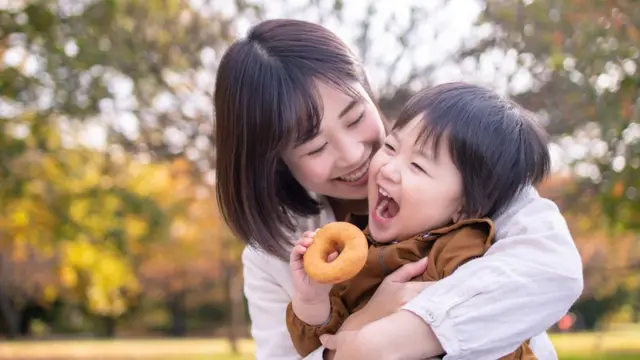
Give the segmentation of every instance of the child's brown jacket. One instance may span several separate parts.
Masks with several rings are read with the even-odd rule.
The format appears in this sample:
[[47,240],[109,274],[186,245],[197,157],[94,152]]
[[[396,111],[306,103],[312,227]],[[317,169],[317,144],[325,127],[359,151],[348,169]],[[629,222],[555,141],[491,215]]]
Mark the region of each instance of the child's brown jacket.
[[[335,334],[349,315],[359,310],[367,303],[386,276],[405,264],[417,261],[426,256],[429,257],[426,272],[411,281],[437,281],[451,274],[461,265],[484,254],[493,243],[494,229],[492,220],[486,219],[470,219],[398,242],[387,244],[380,244],[372,241],[366,229],[365,232],[370,242],[368,257],[365,266],[354,278],[334,286],[330,292],[331,312],[328,322],[319,326],[311,326],[297,318],[290,303],[287,308],[286,317],[287,326],[294,345],[299,354],[304,357],[320,346],[319,336],[323,334]],[[536,359],[526,342],[512,353],[501,358],[501,360],[531,360]]]

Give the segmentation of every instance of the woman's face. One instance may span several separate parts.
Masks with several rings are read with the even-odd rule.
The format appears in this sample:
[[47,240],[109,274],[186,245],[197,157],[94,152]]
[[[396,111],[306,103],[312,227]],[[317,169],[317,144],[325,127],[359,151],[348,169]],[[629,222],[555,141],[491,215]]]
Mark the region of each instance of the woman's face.
[[318,87],[324,108],[319,132],[316,137],[298,146],[291,145],[283,154],[283,159],[293,175],[303,187],[313,192],[338,199],[363,199],[367,197],[367,186],[369,165],[374,152],[380,148],[385,136],[385,132],[382,120],[375,106],[363,87],[358,83],[354,88],[361,94],[363,99],[354,99],[347,94],[324,83],[318,81]]

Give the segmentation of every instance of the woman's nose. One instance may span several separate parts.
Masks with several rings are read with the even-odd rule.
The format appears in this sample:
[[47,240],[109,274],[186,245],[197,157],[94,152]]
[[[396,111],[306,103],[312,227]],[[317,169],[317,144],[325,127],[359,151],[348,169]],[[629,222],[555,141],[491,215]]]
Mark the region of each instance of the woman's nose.
[[364,154],[364,145],[361,143],[352,139],[345,139],[338,145],[337,149],[339,153],[339,164],[344,167],[360,166],[363,160]]

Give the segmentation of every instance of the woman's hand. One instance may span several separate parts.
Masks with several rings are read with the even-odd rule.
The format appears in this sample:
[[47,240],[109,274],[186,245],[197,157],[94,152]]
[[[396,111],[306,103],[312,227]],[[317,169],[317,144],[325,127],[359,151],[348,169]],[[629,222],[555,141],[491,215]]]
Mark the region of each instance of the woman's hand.
[[427,287],[434,283],[419,281],[410,282],[411,279],[425,272],[427,264],[427,259],[426,257],[416,262],[406,264],[385,278],[368,303],[361,310],[367,317],[367,323],[372,322],[390,315],[402,308],[405,304],[414,298]]
[[[305,232],[301,238],[295,245],[290,255],[290,270],[292,274],[294,293],[292,303],[293,311],[299,319],[310,325],[317,325],[321,324],[328,319],[330,312],[330,302],[329,295],[332,285],[328,284],[321,284],[310,278],[304,269],[303,257],[307,250],[313,241],[314,232]],[[335,252],[329,256],[328,261],[332,261],[338,256]]]
[[[413,278],[425,272],[427,261],[427,257],[419,261],[404,265],[386,278],[376,291],[372,298],[363,309],[349,316],[336,335],[321,335],[321,341],[329,350],[340,350],[334,355],[338,358],[349,358],[353,355],[369,355],[378,351],[375,342],[379,341],[383,344],[387,344],[386,340],[390,340],[392,338],[375,338],[370,335],[379,329],[379,323],[389,325],[390,315],[394,313],[392,325],[398,327],[416,327],[424,333],[431,333],[428,325],[414,315],[404,311],[397,312],[402,306],[411,300],[425,288],[430,286],[433,282],[408,282]],[[436,341],[432,344],[424,344],[439,349],[440,344]]]

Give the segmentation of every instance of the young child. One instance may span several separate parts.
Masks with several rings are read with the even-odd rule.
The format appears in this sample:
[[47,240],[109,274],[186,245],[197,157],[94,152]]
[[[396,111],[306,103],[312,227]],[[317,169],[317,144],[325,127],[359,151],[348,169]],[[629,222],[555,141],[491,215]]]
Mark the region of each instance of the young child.
[[[414,281],[437,281],[451,274],[461,265],[484,254],[494,241],[493,220],[526,186],[538,184],[549,172],[550,162],[545,133],[523,108],[482,87],[463,83],[448,83],[424,90],[413,97],[401,112],[383,147],[373,157],[369,170],[369,221],[365,232],[370,244],[366,265],[356,277],[332,287],[315,283],[303,274],[302,257],[310,243],[312,234],[305,234],[292,251],[291,257],[295,294],[287,310],[287,325],[297,351],[304,357],[320,346],[319,336],[326,333],[335,333],[349,315],[361,309],[369,300],[384,278],[402,265],[428,257],[426,272]],[[535,359],[526,342],[502,359]]]

